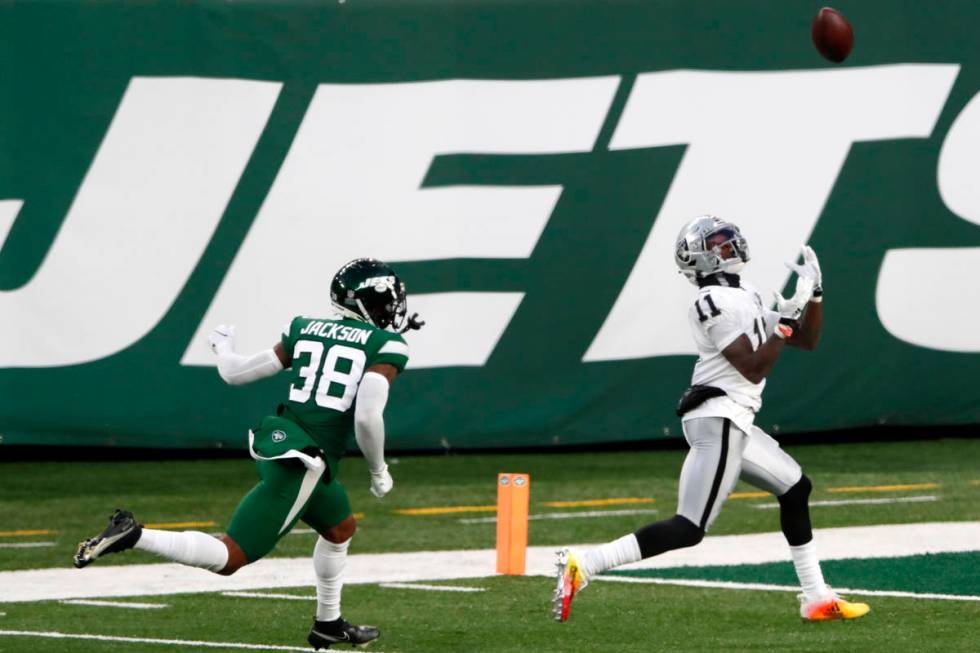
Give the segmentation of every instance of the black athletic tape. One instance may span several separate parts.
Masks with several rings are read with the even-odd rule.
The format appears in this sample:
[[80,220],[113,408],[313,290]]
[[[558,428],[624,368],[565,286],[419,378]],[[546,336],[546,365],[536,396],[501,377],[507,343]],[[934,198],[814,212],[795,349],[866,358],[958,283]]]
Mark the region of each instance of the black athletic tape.
[[640,549],[641,557],[645,559],[672,550],[693,546],[701,542],[704,536],[704,531],[682,515],[675,515],[669,519],[664,520],[642,527],[634,533]]
[[800,546],[812,541],[812,530],[808,507],[808,498],[813,487],[807,476],[803,475],[800,480],[784,494],[777,498],[780,505],[780,518],[781,528],[788,543],[792,546]]

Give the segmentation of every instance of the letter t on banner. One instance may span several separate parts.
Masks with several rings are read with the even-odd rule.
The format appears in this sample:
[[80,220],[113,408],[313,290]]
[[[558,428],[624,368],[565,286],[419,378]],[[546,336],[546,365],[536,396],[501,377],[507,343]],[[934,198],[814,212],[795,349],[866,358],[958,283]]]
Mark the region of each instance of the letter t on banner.
[[525,571],[525,562],[528,533],[528,515],[530,478],[528,474],[516,473],[499,473],[497,481],[497,574],[523,575]]

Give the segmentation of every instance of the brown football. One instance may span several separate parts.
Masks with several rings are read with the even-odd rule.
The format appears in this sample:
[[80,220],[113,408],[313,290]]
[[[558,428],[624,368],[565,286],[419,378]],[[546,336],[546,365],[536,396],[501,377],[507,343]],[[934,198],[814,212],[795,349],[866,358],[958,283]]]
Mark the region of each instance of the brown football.
[[828,7],[823,7],[813,20],[811,28],[812,40],[819,53],[825,58],[835,63],[839,63],[845,60],[851,51],[854,39],[852,27],[846,18],[835,9]]

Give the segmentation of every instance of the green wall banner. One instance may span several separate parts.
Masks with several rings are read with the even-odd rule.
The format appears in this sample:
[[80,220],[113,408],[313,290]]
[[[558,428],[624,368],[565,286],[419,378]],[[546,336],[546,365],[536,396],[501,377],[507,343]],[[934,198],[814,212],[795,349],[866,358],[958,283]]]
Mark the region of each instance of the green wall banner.
[[974,279],[980,255],[980,6],[963,0],[937,4],[867,0],[838,7],[853,22],[857,44],[848,62],[835,66],[818,57],[808,36],[815,5],[802,2],[677,0],[401,1],[348,0],[339,2],[5,3],[0,8],[0,429],[4,443],[187,447],[244,446],[244,432],[286,395],[283,378],[230,388],[219,379],[205,336],[218,323],[236,324],[240,353],[269,348],[292,316],[329,314],[329,280],[345,261],[366,255],[389,261],[409,285],[409,311],[422,313],[428,326],[407,336],[412,352],[409,368],[393,387],[388,413],[389,448],[535,446],[677,437],[674,404],[689,380],[696,351],[685,318],[694,290],[673,267],[673,241],[682,223],[708,212],[739,223],[753,251],[744,275],[767,294],[792,282],[784,264],[808,241],[821,257],[827,295],[824,336],[816,352],[785,352],[771,376],[758,424],[771,431],[796,432],[878,424],[941,425],[980,422],[980,292]]

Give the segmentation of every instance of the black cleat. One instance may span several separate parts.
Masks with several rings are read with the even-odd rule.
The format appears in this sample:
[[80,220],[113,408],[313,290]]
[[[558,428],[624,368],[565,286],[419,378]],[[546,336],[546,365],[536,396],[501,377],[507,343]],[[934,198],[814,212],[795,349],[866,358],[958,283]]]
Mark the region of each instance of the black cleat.
[[379,637],[380,631],[374,626],[358,626],[350,624],[342,618],[332,621],[315,621],[313,626],[308,636],[308,642],[314,649],[327,648],[336,643],[347,643],[353,646],[367,643]]
[[132,513],[124,510],[117,509],[110,517],[109,524],[98,536],[81,542],[74,557],[73,561],[76,568],[83,568],[101,556],[126,550],[131,549],[141,537],[143,527],[135,519]]

